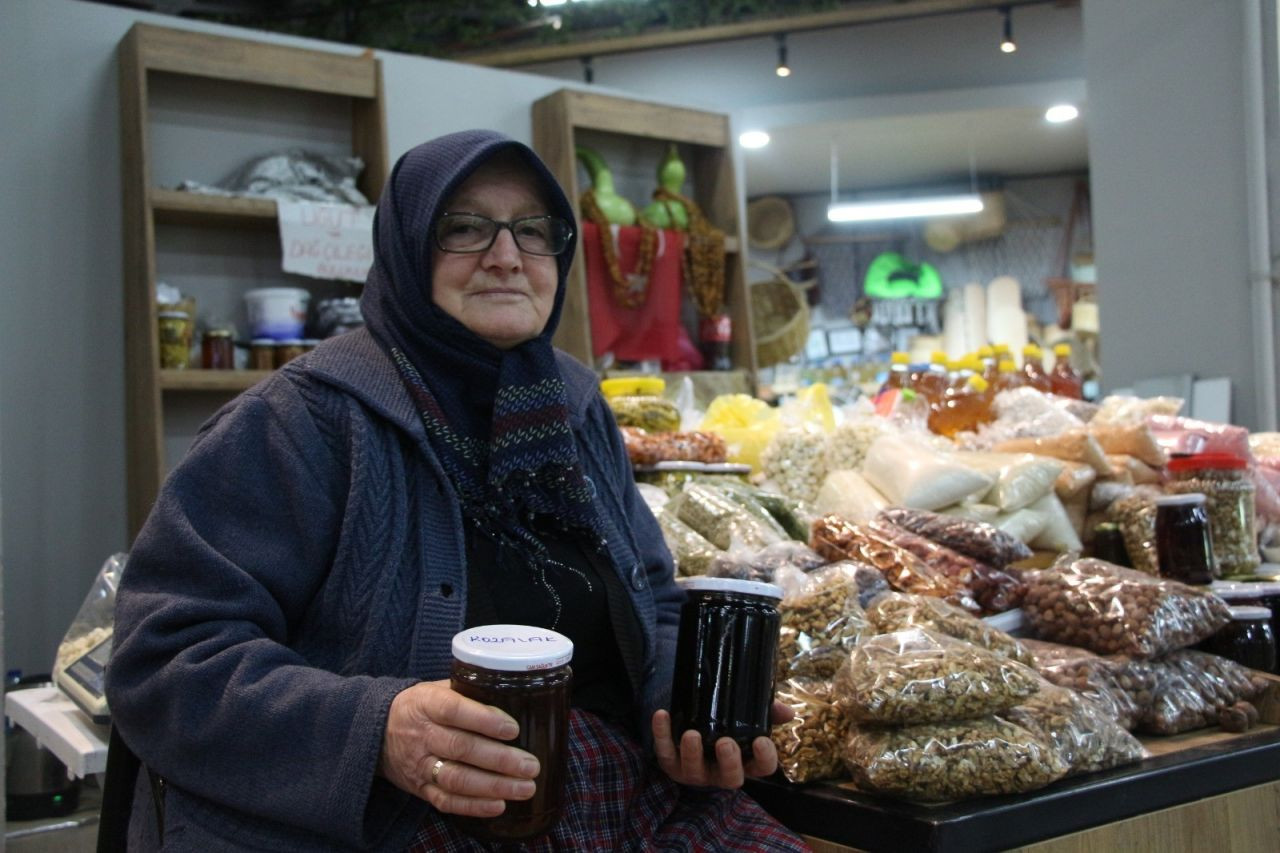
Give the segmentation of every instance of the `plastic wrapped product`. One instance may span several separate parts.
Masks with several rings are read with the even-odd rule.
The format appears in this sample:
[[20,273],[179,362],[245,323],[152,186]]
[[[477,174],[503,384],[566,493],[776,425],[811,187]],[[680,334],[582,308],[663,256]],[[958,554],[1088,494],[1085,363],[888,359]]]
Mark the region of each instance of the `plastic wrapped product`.
[[634,466],[652,466],[660,462],[677,461],[688,461],[713,464],[725,462],[726,450],[723,439],[714,433],[704,432],[662,432],[650,433],[637,427],[624,426],[620,428],[628,455]]
[[1136,727],[1143,712],[1153,700],[1158,680],[1155,667],[1148,661],[1136,661],[1123,656],[1100,657],[1086,649],[1024,638],[1021,643],[1036,657],[1035,669],[1047,680],[1056,685],[1071,689],[1098,705],[1106,715],[1128,731]]
[[1059,498],[1053,493],[1049,493],[1033,504],[1029,509],[1043,514],[1047,520],[1045,527],[1029,544],[1034,548],[1062,552],[1078,552],[1084,548],[1076,527]]
[[787,428],[778,431],[761,454],[761,464],[766,480],[775,489],[788,496],[805,501],[814,501],[826,476],[825,448],[827,435],[817,430],[803,428]]
[[957,454],[962,461],[981,471],[996,476],[996,482],[982,500],[995,505],[1005,512],[1011,512],[1028,506],[1052,490],[1065,465],[1061,460],[1030,454],[1016,454],[969,452]]
[[825,462],[828,471],[845,470],[856,470],[861,468],[868,450],[875,440],[889,432],[888,427],[880,417],[853,419],[837,427],[828,437],[826,445]]
[[860,604],[856,568],[848,563],[824,567],[813,572],[798,587],[787,589],[779,608],[782,625],[777,659],[780,678],[800,676],[807,677],[831,678],[847,658],[847,650],[873,631]]
[[1032,551],[1019,540],[989,524],[971,520],[904,508],[890,508],[880,513],[880,518],[994,567],[1003,568],[1014,562],[1032,557]]
[[1095,483],[1089,494],[1089,508],[1092,513],[1106,510],[1118,499],[1132,495],[1135,487],[1110,480],[1103,480]]
[[1186,417],[1178,417],[1171,414],[1153,414],[1146,418],[1146,423],[1157,437],[1169,431],[1189,432],[1201,437],[1203,441],[1193,453],[1223,453],[1247,459],[1250,455],[1249,431],[1242,426],[1205,421]]
[[1171,735],[1206,727],[1215,724],[1217,717],[1216,709],[1181,673],[1169,668],[1160,668],[1157,687],[1151,704],[1144,709],[1138,724],[1138,730],[1155,735]]
[[808,572],[827,564],[826,560],[802,542],[788,540],[757,550],[739,550],[718,553],[706,573],[710,577],[723,577],[768,582],[772,582],[777,571],[785,566],[791,566],[803,572]]
[[888,505],[888,501],[855,470],[834,470],[829,472],[814,502],[815,511],[822,515],[833,514],[851,521],[860,522],[870,521],[882,509]]
[[867,610],[867,617],[878,633],[890,633],[916,627],[924,627],[971,643],[1024,664],[1034,666],[1035,658],[1019,641],[961,609],[935,598],[898,593],[887,593],[875,599]]
[[664,510],[656,516],[665,541],[673,557],[678,575],[683,576],[705,575],[710,568],[716,557],[723,552],[712,544],[668,510]]
[[1113,476],[1123,472],[1134,485],[1156,485],[1160,483],[1162,478],[1159,470],[1135,456],[1124,454],[1107,453],[1107,458],[1112,467]]
[[671,500],[676,516],[717,547],[725,551],[731,547],[760,548],[789,538],[779,525],[761,508],[758,514],[752,512],[744,504],[734,501],[721,490],[708,484],[695,482],[687,485],[683,492]]
[[900,591],[945,598],[974,613],[981,609],[964,584],[927,565],[912,553],[894,544],[867,525],[854,524],[835,516],[825,516],[814,523],[810,544],[818,553],[831,560],[850,559],[869,564],[882,572],[890,585]]
[[1083,558],[1026,574],[1029,586],[1022,608],[1036,635],[1044,639],[1084,647],[1103,654],[1118,653],[1148,659],[1197,643],[1221,628],[1229,619],[1228,605],[1207,590],[1157,578],[1091,558]]
[[622,436],[625,449],[632,464],[636,466],[651,466],[662,460],[657,448],[647,432],[637,427],[627,426],[620,426],[619,430]]
[[1048,523],[1048,518],[1046,514],[1027,509],[1021,509],[1009,514],[999,516],[992,520],[991,524],[1001,531],[1023,543],[1030,543],[1044,530]]
[[660,515],[669,501],[669,495],[662,489],[649,483],[637,483],[637,489],[646,505],[655,516]]
[[1055,434],[1082,426],[1084,422],[1058,403],[1059,399],[1027,386],[1000,391],[995,395],[992,407],[997,416],[997,426],[1009,425],[1014,426],[1034,423],[1035,431],[1019,432],[1020,435],[1044,435]]
[[1155,499],[1160,496],[1160,491],[1147,487],[1134,489],[1127,495],[1113,501],[1108,508],[1108,516],[1120,529],[1127,552],[1134,569],[1152,575],[1158,575],[1159,565],[1156,543],[1156,510]]
[[1221,575],[1251,575],[1260,563],[1256,525],[1256,486],[1245,459],[1223,454],[1203,454],[1174,460],[1168,465],[1172,479],[1166,486],[1167,491],[1174,494],[1203,493],[1206,498],[1206,510],[1209,518],[1214,558]]
[[1155,663],[1176,670],[1209,702],[1216,708],[1228,707],[1239,701],[1255,699],[1268,689],[1268,681],[1253,671],[1227,658],[1194,649],[1185,649],[1171,653]]
[[1168,462],[1168,457],[1145,422],[1125,424],[1103,424],[1091,423],[1088,428],[1089,432],[1098,442],[1107,454],[1120,454],[1132,456],[1158,469]]
[[617,396],[608,398],[608,403],[619,426],[637,427],[650,432],[676,431],[680,428],[681,422],[679,410],[673,403],[657,396]]
[[1003,612],[1017,606],[1025,592],[1025,583],[1020,576],[1011,572],[997,569],[883,520],[876,520],[869,525],[892,543],[909,551],[927,564],[966,586],[982,610],[989,613]]
[[1184,399],[1167,396],[1149,398],[1138,398],[1130,396],[1109,395],[1101,401],[1098,411],[1089,425],[1136,423],[1142,423],[1152,416],[1160,415],[1167,416],[1176,416],[1184,404]]
[[1029,453],[1056,458],[1061,460],[1086,463],[1095,468],[1098,473],[1105,476],[1112,472],[1101,445],[1083,428],[1054,435],[1035,438],[1016,438],[997,443],[992,449],[1000,452]]
[[941,453],[921,443],[901,436],[887,435],[876,440],[869,449],[863,465],[863,474],[872,485],[895,505],[931,510],[953,504],[967,497],[984,493],[994,484],[994,477],[970,468],[954,455]]
[[860,789],[924,802],[962,799],[988,795],[1020,793],[1039,789],[1064,776],[1070,769],[1057,750],[1039,735],[996,716],[957,722],[943,722],[899,728],[853,727],[844,754],[845,765]]
[[1069,774],[1085,773],[1135,762],[1149,755],[1143,745],[1104,711],[1102,707],[1067,688],[1044,683],[1039,691],[1024,703],[1002,713],[1003,718],[1041,736],[1047,742],[1057,749],[1064,762],[1070,767]]
[[775,698],[792,709],[795,715],[792,720],[774,727],[771,736],[777,750],[779,767],[787,780],[793,783],[804,783],[843,776],[842,752],[848,736],[849,724],[831,700],[831,682],[825,680],[796,678],[782,681],[778,684]]
[[742,481],[720,477],[696,476],[693,481],[708,484],[739,505],[746,513],[759,519],[770,528],[775,522],[786,537],[793,540],[807,541],[813,516],[800,502],[773,492],[765,491]]
[[999,508],[991,504],[972,501],[966,501],[937,510],[941,514],[988,523],[993,523],[1002,516]]
[[900,725],[974,718],[1005,710],[1037,691],[1041,682],[1031,668],[993,652],[923,627],[877,635],[853,647],[834,679],[834,697],[854,721]]
[[1094,484],[1097,477],[1097,471],[1091,466],[1082,462],[1071,462],[1059,460],[1064,467],[1055,481],[1054,488],[1060,499],[1068,499]]

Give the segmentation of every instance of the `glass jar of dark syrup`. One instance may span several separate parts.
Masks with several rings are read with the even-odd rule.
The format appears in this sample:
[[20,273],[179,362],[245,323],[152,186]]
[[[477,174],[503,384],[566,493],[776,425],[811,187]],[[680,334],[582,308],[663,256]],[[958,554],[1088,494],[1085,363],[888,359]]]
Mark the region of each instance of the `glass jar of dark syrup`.
[[1205,651],[1230,659],[1242,665],[1261,672],[1275,673],[1277,658],[1276,640],[1270,623],[1271,612],[1268,608],[1259,606],[1230,606],[1231,621],[1212,636],[1205,640],[1201,647]]
[[493,818],[450,817],[458,828],[482,841],[505,843],[534,839],[548,832],[561,815],[568,754],[568,728],[572,675],[570,664],[573,652],[572,640],[554,631],[522,625],[490,625],[467,629],[456,634],[451,642],[454,659],[451,675],[451,689],[469,698],[505,710],[520,726],[516,740],[506,742],[536,756],[541,766],[535,781],[536,792],[530,800],[507,800],[503,814]]
[[774,672],[780,624],[777,605],[783,594],[780,588],[772,584],[734,579],[697,577],[678,580],[688,597],[681,610],[670,708],[676,741],[689,728],[700,733],[705,755],[712,757],[716,740],[728,736],[740,746],[744,761],[751,760],[753,739],[770,733],[770,713],[774,690]]
[[1205,506],[1205,496],[1201,493],[1186,493],[1156,497],[1155,538],[1160,576],[1188,584],[1203,585],[1211,583],[1216,573],[1209,522]]

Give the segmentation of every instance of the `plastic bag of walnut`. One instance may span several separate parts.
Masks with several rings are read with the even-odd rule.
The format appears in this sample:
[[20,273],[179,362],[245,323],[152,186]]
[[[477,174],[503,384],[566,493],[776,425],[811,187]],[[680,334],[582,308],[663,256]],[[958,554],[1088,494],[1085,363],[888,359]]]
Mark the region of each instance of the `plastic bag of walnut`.
[[863,789],[921,801],[941,801],[988,795],[1019,793],[1038,789],[1064,776],[1070,769],[1059,751],[1034,732],[994,715],[976,719],[915,725],[902,728],[853,727],[844,752],[844,762],[857,785]]
[[888,633],[916,627],[925,627],[974,644],[1029,666],[1034,666],[1036,658],[1013,637],[987,624],[982,620],[955,606],[936,598],[898,593],[886,593],[876,598],[867,610],[867,617],[878,633]]
[[845,561],[815,570],[794,587],[788,587],[779,606],[781,622],[777,660],[778,680],[792,677],[831,678],[847,658],[850,648],[873,631],[859,602],[859,566]]
[[1119,653],[1146,660],[1194,644],[1214,633],[1230,619],[1227,605],[1208,590],[1148,575],[1092,558],[1064,560],[1046,569],[1025,573],[1029,586],[1022,608],[1039,638],[1085,647],[1102,654]]
[[1149,661],[1138,661],[1122,656],[1101,657],[1085,649],[1024,638],[1019,641],[1036,657],[1035,669],[1049,682],[1072,690],[1099,706],[1106,715],[1127,730],[1135,729],[1143,712],[1153,700],[1158,680],[1156,670]]
[[997,712],[1017,704],[1038,690],[1041,680],[1031,668],[979,647],[923,627],[875,636],[854,647],[835,676],[834,692],[837,702],[855,721],[902,725],[974,718]]
[[1142,759],[1148,754],[1142,744],[1112,718],[1103,707],[1067,688],[1045,683],[1038,692],[1023,703],[1002,713],[1002,717],[1039,735],[1058,750],[1062,758],[1070,767],[1069,773],[1084,773],[1117,766]]
[[827,515],[813,522],[810,544],[819,554],[833,561],[851,559],[870,564],[881,571],[891,586],[900,591],[944,598],[972,612],[979,612],[980,608],[965,584],[928,565],[909,551],[896,545],[868,525],[852,523],[836,515]]
[[1033,553],[1024,543],[990,524],[979,521],[920,510],[896,507],[881,511],[879,518],[996,568],[1005,568],[1010,563],[1031,557]]
[[794,678],[778,683],[775,699],[789,706],[796,713],[793,719],[772,729],[771,736],[777,750],[779,767],[787,779],[796,784],[843,776],[842,751],[848,735],[849,723],[831,699],[832,684],[829,680]]

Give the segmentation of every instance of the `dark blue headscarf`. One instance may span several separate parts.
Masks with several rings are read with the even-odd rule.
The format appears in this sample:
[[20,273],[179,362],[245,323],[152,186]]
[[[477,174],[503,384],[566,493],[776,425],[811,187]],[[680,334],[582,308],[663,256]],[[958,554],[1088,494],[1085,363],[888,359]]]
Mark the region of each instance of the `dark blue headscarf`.
[[534,558],[544,553],[528,529],[534,515],[556,518],[567,528],[599,538],[599,522],[592,503],[592,487],[582,471],[570,425],[565,388],[551,343],[565,297],[565,282],[577,239],[557,258],[558,284],[553,307],[541,335],[505,351],[482,339],[432,302],[433,227],[447,200],[481,164],[502,153],[516,153],[539,183],[549,212],[577,227],[570,203],[542,161],[527,146],[495,132],[478,130],[449,134],[413,148],[399,159],[379,200],[374,222],[375,259],[362,298],[362,310],[369,331],[394,359],[422,415],[431,442],[459,496],[464,516],[476,529]]

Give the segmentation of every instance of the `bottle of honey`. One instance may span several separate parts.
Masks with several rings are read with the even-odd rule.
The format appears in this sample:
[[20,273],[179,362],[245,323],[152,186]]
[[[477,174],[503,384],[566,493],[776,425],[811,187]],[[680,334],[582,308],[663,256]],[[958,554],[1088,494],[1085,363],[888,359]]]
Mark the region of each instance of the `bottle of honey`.
[[991,420],[990,401],[988,395],[991,386],[980,375],[969,375],[962,387],[949,389],[943,400],[932,408],[928,421],[929,429],[936,434],[951,437],[960,432],[976,430],[979,424]]
[[939,349],[932,352],[929,366],[919,378],[915,390],[926,398],[931,404],[941,400],[948,383],[947,354]]
[[993,384],[998,374],[998,361],[996,356],[994,347],[990,346],[983,346],[978,349],[977,355],[982,365],[982,376],[989,384]]
[[1076,399],[1083,399],[1083,379],[1070,363],[1071,349],[1069,343],[1059,343],[1054,346],[1055,363],[1050,376],[1052,392],[1059,395]]
[[1024,383],[1023,375],[1018,371],[1015,361],[1007,357],[999,360],[997,377],[991,388],[993,396],[1001,391],[1021,387]]
[[1043,353],[1039,346],[1032,344],[1027,344],[1023,349],[1023,367],[1022,371],[1025,384],[1047,393],[1052,391],[1052,381],[1043,366]]
[[909,359],[908,354],[904,352],[893,352],[891,356],[889,374],[880,389],[881,393],[890,389],[904,390],[911,387]]

